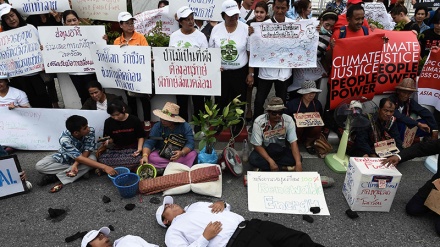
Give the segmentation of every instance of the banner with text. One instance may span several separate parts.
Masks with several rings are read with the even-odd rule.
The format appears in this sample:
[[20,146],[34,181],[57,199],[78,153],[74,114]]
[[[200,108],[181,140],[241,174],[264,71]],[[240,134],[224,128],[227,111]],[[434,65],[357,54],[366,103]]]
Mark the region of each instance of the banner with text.
[[248,171],[248,205],[249,211],[260,212],[294,214],[313,214],[310,209],[312,207],[320,207],[320,212],[316,215],[330,215],[326,202],[321,182],[320,175],[316,172],[300,172],[296,173],[274,172],[252,172]]
[[277,68],[304,68],[317,67],[317,48],[319,36],[316,30],[317,20],[302,20],[297,22],[277,23],[252,23],[255,32],[250,36],[250,57],[249,66],[254,67]]
[[162,23],[162,32],[170,35],[175,31],[179,29],[179,25],[177,21],[173,18],[168,16],[168,12],[169,8],[168,6],[162,8],[146,11],[134,16],[136,19],[134,26],[136,31],[145,35],[149,32],[156,26],[156,22],[161,21]]
[[95,70],[93,63],[92,56],[90,52],[90,45],[97,44],[106,45],[106,41],[102,38],[105,34],[105,26],[49,26],[47,27],[39,27],[40,41],[44,48],[42,52],[45,64],[45,70],[47,73],[88,72],[94,72]]
[[391,18],[387,12],[385,5],[381,2],[366,2],[365,4],[364,2],[365,17],[368,21],[370,19],[378,22],[383,25],[383,29],[386,30],[393,30],[395,25]]
[[13,156],[8,156],[0,157],[0,198],[18,194],[26,192],[24,181],[21,180],[20,175],[22,171],[21,167],[20,167],[18,159],[16,155],[11,155]]
[[375,34],[366,36],[340,39],[336,40],[333,50],[333,54],[331,75],[329,80],[330,88],[330,109],[334,109],[344,100],[356,96],[363,96],[372,99],[375,94],[375,81],[372,77],[379,70],[383,45],[383,34]]
[[27,25],[22,27],[0,33],[0,74],[7,74],[10,78],[33,73],[43,70],[43,60],[40,48],[40,44],[38,38],[38,31],[33,25]]
[[434,7],[440,7],[440,0],[416,0],[416,2],[413,7],[414,9],[420,7],[420,6],[424,6],[429,8]]
[[158,1],[154,1],[136,0],[131,0],[132,4],[133,14],[136,15],[140,13],[145,11],[150,10],[157,8],[158,4]]
[[127,0],[71,0],[72,4],[72,9],[76,11],[78,15],[82,18],[88,18],[97,20],[118,21],[118,13],[127,11]]
[[122,47],[113,45],[97,45],[95,44],[90,47],[95,70],[98,79],[104,88],[118,88],[137,93],[152,94],[151,68],[151,46],[126,46]]
[[221,73],[220,69],[221,65],[221,54],[219,48],[212,48],[204,49],[192,48],[154,47],[153,52],[155,73],[155,89],[156,94],[168,94],[191,95],[206,95],[221,96]]
[[88,126],[95,128],[95,138],[102,137],[103,134],[104,122],[109,116],[106,111],[94,110],[81,110],[59,109],[27,108],[17,108],[9,111],[7,107],[0,107],[0,116],[3,116],[0,120],[0,141],[1,145],[7,146],[22,150],[56,150],[60,149],[59,138],[62,132],[66,129],[65,124],[66,119],[73,115],[79,115],[85,117],[88,121]]
[[69,0],[9,0],[9,3],[12,4],[15,9],[22,15],[27,16],[36,14],[40,14],[49,13],[53,10],[57,12],[62,12],[66,10],[70,10]]
[[427,59],[419,78],[418,83],[418,103],[423,104],[434,106],[438,110],[440,111],[440,49],[432,49]]
[[171,0],[170,3],[170,8],[169,13],[170,17],[174,16],[179,8],[183,6],[189,6],[194,13],[194,19],[203,20],[219,21],[223,21],[221,16],[222,8],[222,3],[226,0]]

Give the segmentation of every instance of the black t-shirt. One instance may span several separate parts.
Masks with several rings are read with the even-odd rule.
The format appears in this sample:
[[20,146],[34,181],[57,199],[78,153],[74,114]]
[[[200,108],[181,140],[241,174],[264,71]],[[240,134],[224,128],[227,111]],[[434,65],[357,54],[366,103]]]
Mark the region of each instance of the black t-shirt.
[[420,32],[420,28],[417,23],[413,22],[415,21],[411,21],[409,22],[405,25],[403,30],[401,31],[409,31],[413,30],[418,32],[418,33]]
[[110,117],[105,120],[104,129],[104,136],[110,136],[113,140],[114,144],[118,147],[124,147],[133,145],[137,144],[139,138],[145,138],[145,133],[142,127],[141,121],[135,116],[129,115],[125,121],[119,121],[115,120]]
[[423,36],[424,37],[420,38],[421,52],[421,56],[423,57],[429,54],[429,52],[432,46],[440,46],[440,35],[435,33],[434,30],[435,29],[429,29],[422,32]]

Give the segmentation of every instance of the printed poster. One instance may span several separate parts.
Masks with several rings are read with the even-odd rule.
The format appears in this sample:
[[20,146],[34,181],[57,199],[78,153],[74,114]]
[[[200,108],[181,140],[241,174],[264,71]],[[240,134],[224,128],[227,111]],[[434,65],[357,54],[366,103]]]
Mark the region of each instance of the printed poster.
[[204,1],[196,0],[170,0],[170,8],[169,13],[170,17],[174,16],[179,8],[183,6],[187,6],[191,8],[194,13],[194,19],[204,20],[219,21],[223,21],[221,16],[222,8],[222,3],[226,0],[202,0]]
[[69,0],[9,0],[9,2],[21,15],[26,16],[37,14],[41,14],[50,13],[52,9],[57,12],[63,12],[66,10],[70,10]]
[[71,0],[72,4],[72,9],[76,11],[78,15],[82,18],[86,18],[98,20],[114,21],[117,22],[118,20],[118,13],[127,11],[127,0]]
[[432,49],[426,61],[419,78],[418,83],[418,103],[428,105],[434,106],[436,109],[440,111],[440,53],[439,49]]
[[155,9],[147,11],[138,14],[133,18],[136,18],[134,25],[136,31],[145,35],[146,35],[155,27],[157,22],[160,21],[162,22],[162,32],[170,35],[175,31],[179,29],[179,25],[177,21],[173,18],[168,15],[169,6],[159,9]]

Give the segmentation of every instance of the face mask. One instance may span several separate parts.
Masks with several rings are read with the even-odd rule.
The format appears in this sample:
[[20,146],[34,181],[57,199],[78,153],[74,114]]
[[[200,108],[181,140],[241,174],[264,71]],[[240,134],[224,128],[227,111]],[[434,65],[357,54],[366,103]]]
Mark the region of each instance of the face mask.
[[322,34],[330,34],[331,36],[332,33],[324,28],[325,27],[321,26],[320,31]]

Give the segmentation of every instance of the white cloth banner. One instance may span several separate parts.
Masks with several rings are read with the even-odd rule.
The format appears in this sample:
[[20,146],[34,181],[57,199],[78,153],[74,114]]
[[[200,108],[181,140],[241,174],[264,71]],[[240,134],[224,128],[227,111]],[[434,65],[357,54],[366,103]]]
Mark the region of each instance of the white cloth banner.
[[151,69],[151,46],[124,46],[122,47],[114,45],[91,45],[91,52],[94,63],[95,71],[98,79],[104,88],[118,88],[137,93],[152,94]]
[[191,95],[208,95],[221,96],[221,73],[220,69],[221,65],[221,54],[219,48],[214,48],[202,49],[192,48],[154,47],[153,52],[155,73],[155,86],[156,94],[168,94]]
[[104,126],[104,122],[109,116],[106,111],[92,110],[47,109],[39,108],[17,108],[9,111],[7,107],[0,107],[0,116],[2,116],[0,122],[0,141],[1,145],[15,148],[23,150],[57,150],[60,148],[59,137],[66,128],[65,123],[66,119],[73,115],[79,115],[85,117],[88,121],[88,126],[95,128],[95,138],[102,137]]
[[43,70],[43,60],[40,48],[37,29],[31,25],[26,25],[26,26],[3,32],[0,33],[0,74],[6,74],[10,77],[15,77],[30,74]]
[[365,17],[367,20],[371,19],[378,22],[384,26],[383,30],[393,30],[395,25],[395,24],[392,20],[391,16],[388,14],[386,9],[383,3],[379,2],[366,2],[365,4],[364,2]]
[[72,4],[72,9],[76,11],[80,18],[88,18],[97,20],[118,21],[118,13],[127,11],[127,4],[126,0],[71,0]]
[[9,3],[22,15],[27,16],[31,15],[38,14],[50,13],[51,9],[57,12],[62,12],[66,10],[70,10],[69,1],[67,0],[9,0]]
[[157,3],[158,5],[159,0],[155,1],[137,0],[131,0],[132,4],[133,14],[136,15],[145,11],[155,9],[157,8]]
[[316,27],[318,23],[313,19],[308,20],[303,20],[295,22],[277,23],[253,23],[251,24],[254,29],[254,33],[250,37],[250,59],[249,66],[253,67],[276,68],[308,68],[317,66],[317,49],[319,37]]
[[175,31],[179,29],[179,25],[177,21],[173,18],[169,17],[168,14],[169,7],[167,6],[160,9],[156,9],[143,12],[135,16],[136,20],[134,26],[136,31],[145,35],[150,31],[156,26],[156,22],[162,21],[162,32],[170,35]]
[[222,8],[222,3],[226,0],[170,0],[170,16],[174,16],[179,8],[183,6],[189,6],[194,13],[194,19],[202,20],[223,21],[221,16]]
[[90,45],[97,44],[106,45],[106,41],[102,38],[105,33],[105,26],[49,26],[47,27],[39,27],[40,41],[44,48],[42,52],[45,66],[45,71],[49,73],[84,72],[94,72],[93,62],[91,53],[90,52]]

